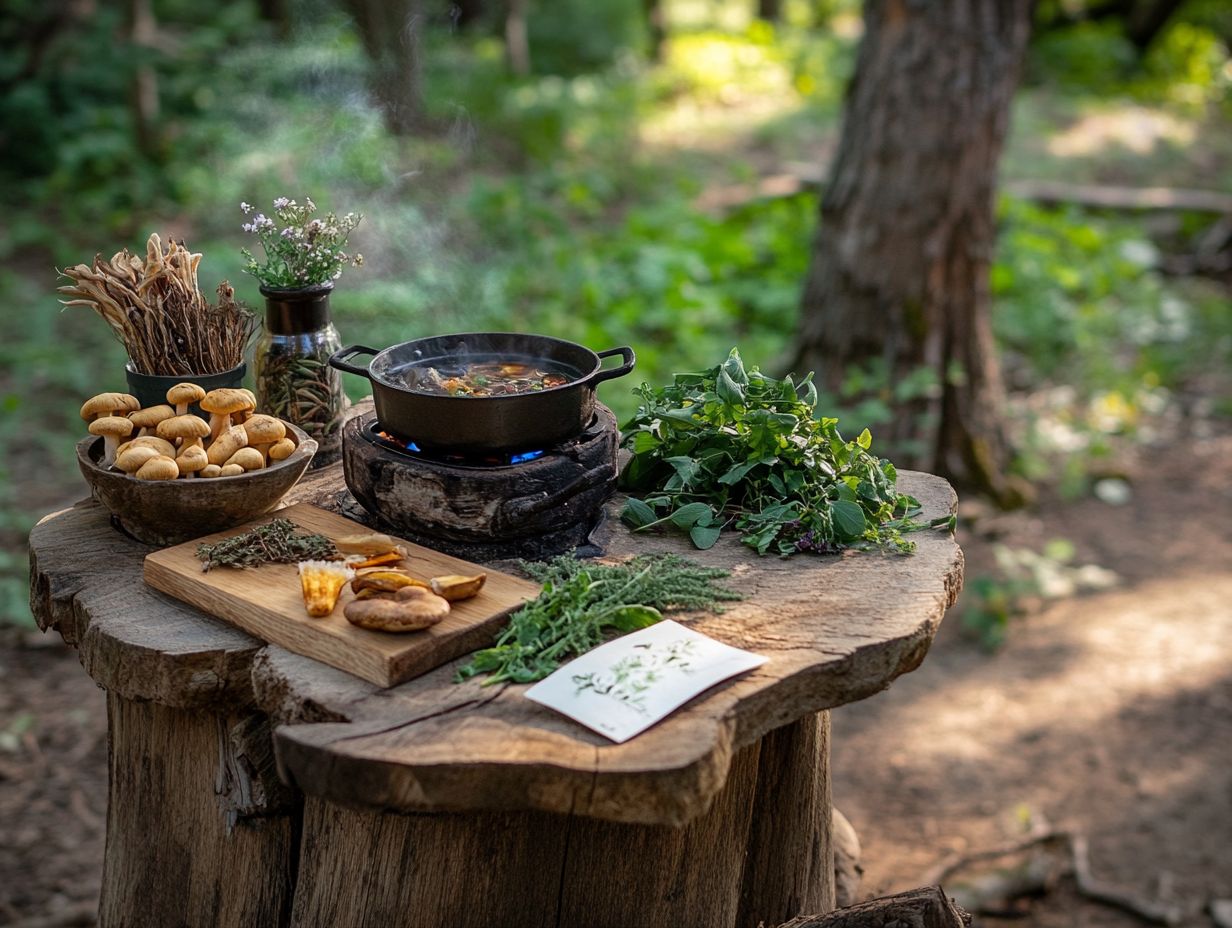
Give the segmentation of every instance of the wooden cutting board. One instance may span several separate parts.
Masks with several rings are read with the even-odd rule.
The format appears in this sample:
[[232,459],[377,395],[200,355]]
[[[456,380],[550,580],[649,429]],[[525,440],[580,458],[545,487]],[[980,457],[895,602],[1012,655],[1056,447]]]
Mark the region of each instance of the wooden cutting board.
[[477,597],[454,603],[447,619],[429,629],[397,635],[356,628],[343,617],[343,608],[353,597],[348,585],[330,617],[313,619],[306,615],[296,564],[272,564],[246,569],[218,567],[203,573],[196,546],[241,533],[274,518],[287,518],[308,531],[336,537],[371,531],[356,522],[302,502],[236,528],[155,552],[144,558],[144,579],[148,585],[235,625],[257,637],[351,673],[380,686],[392,686],[422,674],[457,657],[491,644],[510,612],[539,593],[540,585],[407,542],[399,542],[411,553],[403,565],[411,575],[426,581],[435,576],[487,574],[486,582]]

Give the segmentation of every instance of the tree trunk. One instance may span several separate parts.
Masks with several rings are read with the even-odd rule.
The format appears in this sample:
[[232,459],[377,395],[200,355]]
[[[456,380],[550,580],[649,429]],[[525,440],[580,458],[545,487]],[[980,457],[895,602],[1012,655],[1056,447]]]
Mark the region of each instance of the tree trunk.
[[[878,436],[917,464],[1006,501],[1008,494],[1003,473],[1009,452],[1002,427],[1003,386],[990,326],[989,267],[994,246],[995,174],[1030,26],[1031,0],[937,0],[929,3],[871,0],[865,5],[865,34],[847,101],[846,120],[837,159],[821,206],[821,221],[803,294],[793,364],[796,371],[817,370],[821,384],[837,392],[849,368],[866,367],[885,371],[884,396],[898,396],[893,425]],[[932,384],[904,399],[907,385],[920,382],[921,368],[931,375]]]
[[664,59],[667,36],[666,16],[662,0],[643,0],[643,9],[646,19],[649,43],[649,53],[651,60],[660,64]]
[[[138,150],[148,157],[157,157],[160,147],[160,134],[158,130],[159,100],[157,77],[152,67],[147,63],[140,63],[133,73],[130,89],[130,101],[135,139]],[[148,55],[156,43],[157,25],[150,0],[129,0],[126,4],[126,25],[129,43],[143,56]]]
[[757,18],[769,22],[777,22],[781,14],[781,0],[757,0]]
[[531,74],[531,64],[527,23],[527,0],[509,0],[505,24],[505,40],[507,61],[511,73],[521,78]]
[[277,37],[281,41],[287,41],[291,35],[291,14],[289,6],[289,0],[258,0],[258,11],[261,19],[271,24]]
[[1144,54],[1153,41],[1163,30],[1173,15],[1182,4],[1183,0],[1149,0],[1136,6],[1129,19],[1127,32],[1130,39],[1138,50],[1140,54]]
[[370,87],[374,96],[384,112],[387,128],[395,135],[411,135],[422,125],[423,109],[421,92],[420,31],[423,27],[419,0],[347,0],[347,7],[354,17],[360,37],[371,63]]

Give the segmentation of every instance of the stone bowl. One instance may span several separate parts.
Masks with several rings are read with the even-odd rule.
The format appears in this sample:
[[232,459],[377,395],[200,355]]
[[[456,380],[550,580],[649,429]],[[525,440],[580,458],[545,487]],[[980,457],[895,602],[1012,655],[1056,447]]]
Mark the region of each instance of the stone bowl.
[[91,489],[93,498],[112,514],[113,523],[137,540],[153,545],[169,546],[240,525],[275,509],[283,497],[298,481],[309,466],[318,444],[295,425],[283,423],[297,447],[290,456],[265,468],[230,477],[179,479],[167,481],[140,480],[122,472],[100,467],[104,445],[103,438],[91,436],[77,443],[77,456],[80,469]]

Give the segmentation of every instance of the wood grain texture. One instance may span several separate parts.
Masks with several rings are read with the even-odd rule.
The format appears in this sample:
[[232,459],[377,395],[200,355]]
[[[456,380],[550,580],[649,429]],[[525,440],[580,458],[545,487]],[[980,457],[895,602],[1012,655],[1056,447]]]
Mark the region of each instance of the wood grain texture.
[[[317,620],[306,615],[297,568],[295,564],[271,564],[244,570],[218,568],[205,572],[196,554],[198,543],[213,543],[270,520],[266,517],[231,530],[151,553],[145,557],[144,576],[146,584],[235,625],[257,637],[384,686],[395,685],[490,643],[510,612],[539,593],[538,584],[405,542],[409,553],[405,563],[408,574],[426,582],[436,576],[488,574],[478,596],[454,603],[447,618],[427,630],[405,634],[392,634],[361,629],[346,621],[342,610],[355,596],[347,587],[331,615]],[[335,538],[366,532],[365,526],[303,502],[275,513],[307,531]]]
[[836,905],[834,853],[830,836],[832,808],[829,760],[830,713],[822,712],[770,732],[761,741],[760,761],[741,887],[739,925],[773,924],[803,912],[825,912]]
[[241,717],[226,717],[130,701],[112,693],[108,695],[109,739],[109,788],[107,834],[99,923],[102,928],[145,926],[285,925],[291,902],[295,841],[291,815],[236,816],[223,797],[229,731],[244,721]]
[[[712,689],[636,739],[619,746],[522,697],[523,687],[452,683],[458,661],[392,689],[379,691],[276,648],[269,648],[253,666],[259,702],[277,721],[276,742],[281,773],[309,794],[343,803],[409,811],[540,810],[622,822],[682,825],[706,811],[726,781],[731,757],[769,732],[824,709],[869,696],[921,663],[944,613],[961,587],[962,555],[951,536],[934,532],[919,534],[913,557],[854,552],[837,558],[760,559],[731,538],[707,552],[694,552],[674,537],[634,537],[611,519],[610,549],[614,554],[675,550],[732,570],[734,584],[748,597],[723,614],[687,617],[687,625],[727,643],[770,656],[765,666]],[[946,481],[923,474],[903,473],[900,488],[920,499],[928,519],[953,511],[956,500]]]
[[[252,658],[266,644],[250,635],[144,586],[142,579],[142,560],[153,548],[135,540],[114,527],[106,509],[86,499],[72,507],[44,517],[30,533],[30,608],[41,629],[58,631],[67,643],[77,648],[81,662],[95,682],[119,696],[183,708],[237,709],[253,705],[250,674]],[[303,501],[319,505],[334,502],[342,485],[340,466],[308,472],[283,500],[288,505]],[[370,411],[371,402],[359,403],[347,415]]]
[[310,797],[306,803],[304,833],[292,924],[296,926],[343,924],[359,928],[413,928],[448,925],[452,928],[536,928],[548,925],[584,925],[588,928],[676,928],[683,925],[728,926],[747,923],[737,920],[745,848],[759,772],[760,746],[751,744],[732,759],[730,776],[710,810],[682,828],[617,824],[540,812],[390,815],[351,809]]
[[971,916],[948,899],[940,886],[930,886],[875,899],[825,914],[796,918],[778,928],[968,928],[972,921]]

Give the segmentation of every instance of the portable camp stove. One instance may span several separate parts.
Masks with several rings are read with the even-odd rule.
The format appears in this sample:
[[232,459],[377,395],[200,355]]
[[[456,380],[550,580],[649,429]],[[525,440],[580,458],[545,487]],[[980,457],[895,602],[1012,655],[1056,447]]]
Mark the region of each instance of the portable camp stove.
[[458,456],[421,450],[414,442],[386,433],[373,414],[352,418],[343,429],[343,455],[345,482],[356,503],[367,511],[364,521],[428,547],[470,560],[482,562],[514,557],[539,559],[581,548],[580,553],[597,553],[588,540],[603,516],[603,505],[615,489],[619,432],[614,415],[607,407],[597,403],[595,417],[580,434],[553,447],[510,454]]

